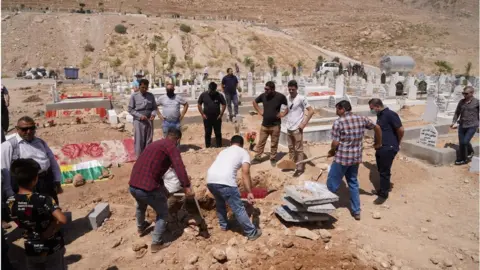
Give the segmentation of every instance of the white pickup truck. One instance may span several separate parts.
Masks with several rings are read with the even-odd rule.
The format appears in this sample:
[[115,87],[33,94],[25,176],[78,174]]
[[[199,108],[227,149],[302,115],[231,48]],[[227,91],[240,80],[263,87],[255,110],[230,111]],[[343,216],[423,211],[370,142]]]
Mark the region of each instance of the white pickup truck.
[[323,75],[323,74],[327,74],[328,72],[332,72],[335,74],[337,74],[339,71],[339,63],[335,62],[324,62],[320,67],[318,74]]

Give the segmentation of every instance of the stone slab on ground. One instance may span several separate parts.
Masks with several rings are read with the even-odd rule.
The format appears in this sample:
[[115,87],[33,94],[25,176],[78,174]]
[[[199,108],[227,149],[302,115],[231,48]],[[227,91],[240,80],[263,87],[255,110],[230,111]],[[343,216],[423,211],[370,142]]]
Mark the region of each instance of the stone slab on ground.
[[297,202],[293,199],[287,196],[285,196],[283,200],[283,205],[284,205],[292,211],[296,212],[307,213],[314,213],[329,214],[335,211],[337,209],[330,203],[318,205],[306,206],[301,204]]
[[50,111],[70,109],[74,109],[97,108],[103,108],[109,110],[113,108],[111,100],[102,98],[78,98],[80,99],[67,100],[63,100],[59,102],[55,103],[46,104],[46,111]]
[[280,206],[276,208],[275,213],[282,219],[287,222],[299,223],[306,222],[326,221],[330,219],[330,216],[327,214],[304,213],[302,213],[294,212],[290,210],[285,206]]
[[470,168],[469,171],[472,172],[479,172],[480,170],[480,166],[479,161],[480,163],[480,158],[478,156],[474,156],[474,158],[473,156],[470,164]]
[[104,220],[110,216],[110,212],[109,205],[108,203],[98,203],[93,210],[88,216],[91,228],[94,230],[101,226]]
[[[424,160],[434,165],[446,165],[454,163],[456,159],[457,153],[456,149],[452,148],[445,148],[431,147],[424,145],[420,143],[415,140],[403,140],[401,146],[401,152],[407,156]],[[478,143],[472,143],[473,148],[475,153],[479,152],[480,148]]]
[[335,194],[329,191],[326,185],[324,184],[307,181],[303,186],[295,186],[291,185],[285,187],[285,194],[299,203],[305,205],[313,205],[324,204],[334,202],[339,200],[339,197]]

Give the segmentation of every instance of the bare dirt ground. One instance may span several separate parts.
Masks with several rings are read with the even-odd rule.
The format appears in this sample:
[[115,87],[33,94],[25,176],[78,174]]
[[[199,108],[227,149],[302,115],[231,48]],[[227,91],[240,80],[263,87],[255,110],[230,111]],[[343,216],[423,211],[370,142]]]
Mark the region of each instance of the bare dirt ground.
[[[190,1],[102,1],[82,1],[86,10],[116,12],[116,14],[68,14],[54,13],[48,14],[25,12],[11,16],[2,23],[2,34],[5,42],[1,44],[4,52],[2,60],[3,72],[16,73],[21,68],[33,66],[45,66],[61,70],[64,66],[79,65],[86,74],[105,71],[109,65],[122,72],[133,67],[153,70],[152,59],[148,48],[155,34],[163,38],[157,45],[159,51],[157,71],[169,61],[161,55],[177,55],[177,64],[174,70],[182,72],[191,66],[200,73],[204,65],[210,65],[212,74],[216,74],[236,62],[240,64],[249,55],[257,65],[256,71],[268,70],[267,57],[272,55],[281,71],[302,60],[306,71],[312,71],[316,59],[326,49],[375,66],[383,55],[411,55],[417,63],[415,72],[437,72],[435,61],[442,60],[450,62],[455,73],[464,73],[467,62],[472,61],[472,74],[478,73],[478,1],[470,0],[449,1],[445,0],[436,1],[422,0],[409,1],[387,0],[373,0],[361,1],[335,0],[321,1],[303,0],[294,2],[282,0],[273,2],[253,0],[241,2],[228,2],[223,0],[207,1],[202,0]],[[39,10],[70,10],[79,8],[79,3],[74,1],[43,0],[36,2],[6,0],[3,7]],[[203,17],[209,16],[214,20],[165,19],[168,13],[176,16]],[[120,37],[112,33],[115,24],[123,24],[128,28],[127,34]],[[247,19],[263,23],[259,27],[249,23],[239,23],[234,19]],[[178,29],[181,23],[191,26],[191,33],[183,33]],[[137,16],[117,16],[118,12],[130,12]],[[37,29],[26,34],[19,30],[27,27]],[[88,43],[94,51],[84,49]],[[137,13],[149,14],[148,19]],[[223,20],[227,15],[231,21]],[[326,60],[331,60],[332,54]]]
[[[89,184],[81,187],[65,187],[65,192],[59,196],[63,210],[73,212],[73,223],[66,234],[67,261],[70,269],[179,269],[401,269],[478,269],[479,214],[478,195],[478,174],[468,173],[468,166],[456,167],[451,166],[435,167],[414,159],[399,154],[394,162],[392,174],[393,190],[388,201],[382,206],[376,206],[372,202],[375,198],[370,191],[379,184],[375,163],[374,150],[366,144],[363,162],[359,169],[362,209],[362,221],[356,221],[350,216],[348,190],[344,185],[339,192],[341,199],[334,215],[336,222],[321,223],[309,228],[315,232],[322,228],[327,229],[332,235],[330,242],[314,241],[296,237],[295,232],[299,227],[281,223],[272,211],[281,203],[283,186],[317,178],[324,163],[330,164],[331,160],[316,160],[316,166],[307,166],[307,172],[298,179],[291,178],[292,173],[272,168],[268,162],[252,166],[252,177],[256,185],[279,189],[262,200],[258,200],[256,205],[260,210],[259,223],[265,234],[255,242],[248,242],[236,231],[220,232],[214,210],[203,209],[211,236],[210,240],[197,237],[194,229],[171,222],[168,232],[175,241],[170,247],[154,255],[149,253],[137,260],[131,246],[139,241],[149,244],[150,236],[139,238],[136,234],[134,201],[127,189],[132,164],[128,163],[111,169],[115,177],[108,181]],[[187,126],[182,141],[182,155],[198,198],[204,196],[206,171],[221,149],[203,149],[203,127],[197,124]],[[130,136],[128,132],[120,132],[112,129],[106,124],[99,121],[93,124],[75,125],[61,125],[51,128],[40,128],[37,133],[51,145],[58,145],[73,141],[98,141],[103,139],[122,138]],[[12,122],[22,115],[32,115],[45,107],[41,102],[22,103],[27,97],[34,94],[48,101],[48,87],[41,86],[25,90],[9,88],[12,98]],[[112,215],[98,230],[90,231],[85,217],[98,201],[109,202]],[[9,234],[9,239],[14,240],[10,253],[15,265],[21,269],[24,261],[19,229]],[[246,116],[241,132],[258,130],[260,122],[259,116]],[[227,249],[228,262],[221,264],[211,256],[212,248]],[[328,149],[328,143],[320,144],[309,145],[309,153],[325,153]],[[234,129],[231,123],[223,123],[223,136],[226,140],[233,135]],[[319,176],[319,182],[326,183],[327,172]],[[154,139],[159,139],[162,133],[156,130]],[[381,219],[371,217],[377,211]],[[284,158],[286,149],[280,149]],[[37,121],[45,121],[39,115]]]

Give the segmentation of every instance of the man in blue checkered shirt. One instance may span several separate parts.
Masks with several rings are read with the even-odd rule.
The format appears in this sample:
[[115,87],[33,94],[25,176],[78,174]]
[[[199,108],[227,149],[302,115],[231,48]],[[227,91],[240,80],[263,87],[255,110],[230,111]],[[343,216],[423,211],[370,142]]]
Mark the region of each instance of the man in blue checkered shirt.
[[363,140],[366,129],[374,129],[375,135],[375,141],[374,148],[377,149],[381,147],[382,137],[381,128],[368,118],[363,116],[352,114],[350,102],[344,100],[336,103],[336,114],[340,117],[334,123],[332,127],[332,139],[331,148],[328,153],[328,157],[334,156],[334,160],[330,168],[327,180],[327,187],[332,192],[336,192],[342,183],[342,178],[345,176],[349,188],[350,194],[351,208],[352,214],[356,220],[360,220],[360,204],[358,176],[358,171],[359,165],[362,161]]

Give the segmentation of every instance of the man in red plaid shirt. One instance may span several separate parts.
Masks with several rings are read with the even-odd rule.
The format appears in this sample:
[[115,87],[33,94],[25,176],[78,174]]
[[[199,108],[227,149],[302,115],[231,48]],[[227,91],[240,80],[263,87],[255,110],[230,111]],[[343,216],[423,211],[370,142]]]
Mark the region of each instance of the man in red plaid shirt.
[[381,147],[382,137],[381,128],[368,118],[352,114],[350,102],[344,100],[336,103],[336,114],[340,117],[334,123],[332,127],[332,139],[331,148],[328,153],[328,157],[334,156],[334,160],[331,165],[327,180],[327,187],[332,192],[336,192],[341,185],[343,177],[345,176],[349,189],[350,193],[351,208],[352,214],[356,220],[360,220],[360,208],[359,185],[357,177],[359,165],[362,161],[363,140],[364,134],[366,129],[374,129],[375,135],[375,141],[374,148],[377,149]]
[[154,230],[152,236],[151,252],[155,253],[171,244],[162,240],[162,235],[165,230],[165,220],[168,215],[168,207],[163,178],[168,169],[172,166],[182,186],[187,197],[192,197],[193,193],[190,188],[190,182],[178,148],[182,134],[181,131],[174,128],[170,128],[166,138],[161,140],[156,141],[148,145],[138,158],[133,167],[129,184],[130,186],[130,192],[137,202],[136,213],[137,226],[139,235],[143,235],[151,223],[145,220],[145,213],[148,205],[154,209],[157,215]]

